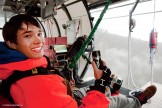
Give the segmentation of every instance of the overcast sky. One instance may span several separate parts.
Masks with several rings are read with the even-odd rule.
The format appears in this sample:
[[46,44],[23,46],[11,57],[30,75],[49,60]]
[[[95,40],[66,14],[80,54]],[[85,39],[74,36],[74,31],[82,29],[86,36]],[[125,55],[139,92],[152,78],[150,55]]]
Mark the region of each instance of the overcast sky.
[[[129,5],[117,8],[117,5],[124,5],[122,4],[118,4],[114,6],[110,6],[108,10],[105,14],[103,19],[100,24],[98,28],[98,32],[95,34],[96,38],[95,39],[97,44],[96,45],[96,49],[101,50],[103,56],[106,61],[114,72],[117,72],[119,75],[124,73],[123,77],[124,81],[127,81],[126,74],[128,70],[128,65],[127,67],[128,62],[127,39],[125,38],[119,38],[119,36],[122,37],[120,36],[128,37],[129,33],[129,12],[132,8],[134,6],[129,4],[128,2]],[[162,0],[155,0],[155,15],[154,12],[154,0],[145,2],[138,4],[133,14],[132,18],[135,20],[136,24],[131,34],[132,38],[136,38],[132,40],[132,58],[131,56],[132,64],[132,72],[136,80],[137,77],[139,82],[135,82],[140,86],[144,84],[149,80],[150,80],[150,66],[149,62],[150,58],[149,49],[149,45],[148,43],[150,35],[151,30],[152,30],[154,26],[158,33],[158,43],[162,42],[162,10],[161,3],[162,5]],[[157,82],[161,82],[159,77],[158,76],[161,71],[160,70],[162,60],[160,54],[161,56],[161,46],[162,44],[158,44],[158,52],[155,56],[154,62],[155,62],[154,66],[154,70],[156,74],[157,75],[153,77],[156,81]],[[92,12],[92,16],[94,16],[96,22],[100,14],[102,9],[97,9],[99,10],[93,10]],[[146,75],[145,78],[140,77],[142,73]],[[128,0],[131,1],[137,1],[135,0]]]

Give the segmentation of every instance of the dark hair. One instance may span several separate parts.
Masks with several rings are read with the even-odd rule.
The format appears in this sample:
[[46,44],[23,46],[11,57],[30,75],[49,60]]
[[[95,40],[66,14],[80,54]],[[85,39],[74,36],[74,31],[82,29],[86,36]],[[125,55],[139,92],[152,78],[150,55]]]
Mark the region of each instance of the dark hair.
[[16,44],[17,42],[17,33],[20,28],[21,28],[22,24],[23,23],[24,23],[28,26],[30,24],[31,24],[39,28],[41,28],[40,24],[39,23],[34,17],[24,14],[21,14],[11,17],[9,21],[5,23],[5,26],[4,24],[2,32],[4,40],[4,41],[8,41],[12,42]]

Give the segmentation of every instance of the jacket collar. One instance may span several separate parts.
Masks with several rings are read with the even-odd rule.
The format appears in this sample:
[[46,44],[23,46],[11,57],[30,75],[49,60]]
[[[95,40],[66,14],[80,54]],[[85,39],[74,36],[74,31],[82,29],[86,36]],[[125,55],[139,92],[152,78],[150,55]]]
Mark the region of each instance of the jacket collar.
[[11,49],[7,46],[5,42],[0,42],[0,64],[4,64],[14,62],[25,60],[27,59],[27,57],[21,53],[15,50]]
[[23,61],[15,62],[4,64],[0,64],[0,69],[14,70],[18,70],[23,71],[32,69],[36,67],[45,67],[46,69],[47,65],[47,61],[45,57],[41,57],[43,58],[33,59],[28,59]]

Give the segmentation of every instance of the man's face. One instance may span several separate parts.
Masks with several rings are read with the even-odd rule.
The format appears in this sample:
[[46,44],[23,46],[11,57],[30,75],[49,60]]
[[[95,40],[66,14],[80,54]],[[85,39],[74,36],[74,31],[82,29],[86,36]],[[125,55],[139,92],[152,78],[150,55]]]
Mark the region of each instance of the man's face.
[[27,26],[26,24],[22,23],[21,29],[18,30],[17,35],[17,44],[15,44],[15,49],[27,56],[29,58],[39,58],[43,56],[43,48],[44,42],[43,37],[43,33],[41,29],[35,26],[30,24]]

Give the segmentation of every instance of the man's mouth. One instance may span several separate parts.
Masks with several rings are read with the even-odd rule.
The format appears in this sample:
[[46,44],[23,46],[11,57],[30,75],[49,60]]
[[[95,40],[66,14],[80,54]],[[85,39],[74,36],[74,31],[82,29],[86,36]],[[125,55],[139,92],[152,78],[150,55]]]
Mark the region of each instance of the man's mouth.
[[42,47],[35,47],[37,48],[32,48],[32,50],[38,52],[42,50]]

